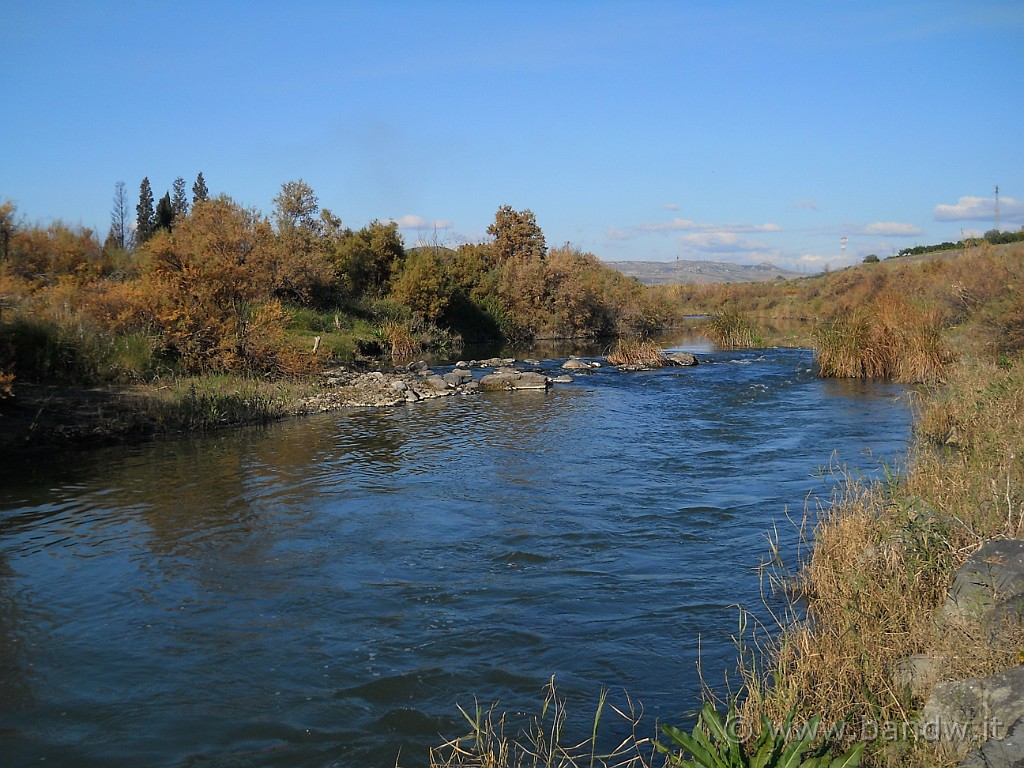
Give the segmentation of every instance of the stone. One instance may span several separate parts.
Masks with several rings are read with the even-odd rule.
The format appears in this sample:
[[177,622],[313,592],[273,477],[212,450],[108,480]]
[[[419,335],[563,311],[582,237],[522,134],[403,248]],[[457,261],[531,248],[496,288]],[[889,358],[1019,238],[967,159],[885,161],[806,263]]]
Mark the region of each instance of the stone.
[[691,366],[698,365],[699,361],[695,355],[685,352],[674,352],[665,355],[669,365],[678,366]]
[[589,370],[592,366],[588,363],[576,358],[569,358],[561,367],[567,370]]
[[960,764],[958,768],[1021,768],[1024,764],[1024,717],[1010,725],[1003,738],[991,738],[979,748],[972,750]]
[[535,389],[546,389],[549,385],[547,377],[542,374],[531,372],[522,372],[505,369],[486,375],[479,380],[479,388],[485,391]]
[[553,383],[573,383],[574,381],[573,377],[567,374],[563,374],[558,376],[549,378],[549,382]]
[[1024,716],[1024,666],[1017,666],[987,677],[941,682],[935,685],[929,698],[923,707],[918,723],[921,738],[962,748],[981,744],[992,738],[1006,738],[1009,724],[1014,724]]
[[442,377],[435,374],[436,375],[431,375],[424,379],[422,385],[428,388],[440,391],[449,389],[451,385]]
[[898,661],[894,669],[893,680],[897,688],[905,688],[914,696],[922,696],[930,690],[941,674],[943,659],[925,654],[916,654]]
[[402,380],[398,379],[391,382],[390,387],[391,389],[399,392],[403,392],[409,389],[408,384]]
[[468,369],[471,365],[468,361],[460,360],[455,363],[455,368],[460,369]]
[[1024,615],[1024,540],[993,540],[987,542],[965,562],[955,575],[940,616],[942,621],[980,621],[985,624],[991,624],[1011,614]]
[[464,369],[456,369],[446,374],[442,377],[445,382],[454,387],[462,384],[472,379],[473,377],[471,371]]
[[411,372],[424,372],[429,368],[426,362],[421,360],[409,364],[407,369]]

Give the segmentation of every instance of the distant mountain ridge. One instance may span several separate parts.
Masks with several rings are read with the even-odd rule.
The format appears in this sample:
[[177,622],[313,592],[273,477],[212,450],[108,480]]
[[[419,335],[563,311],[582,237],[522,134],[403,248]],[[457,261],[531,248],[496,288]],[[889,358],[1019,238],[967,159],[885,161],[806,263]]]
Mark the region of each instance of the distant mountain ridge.
[[642,283],[649,285],[666,284],[684,284],[688,283],[705,284],[731,282],[761,282],[779,278],[790,279],[808,276],[806,274],[782,269],[768,262],[752,265],[707,261],[679,260],[671,262],[641,261],[606,261],[605,265],[615,269],[630,277],[635,277]]

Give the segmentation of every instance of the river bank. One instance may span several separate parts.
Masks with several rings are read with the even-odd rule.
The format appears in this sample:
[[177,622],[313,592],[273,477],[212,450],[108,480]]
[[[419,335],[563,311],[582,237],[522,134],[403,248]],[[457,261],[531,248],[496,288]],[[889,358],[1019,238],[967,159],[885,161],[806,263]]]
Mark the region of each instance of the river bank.
[[[354,407],[389,407],[449,396],[468,396],[490,389],[534,389],[572,382],[572,374],[609,364],[604,357],[570,358],[551,360],[504,358],[462,361],[433,368],[423,360],[403,365],[384,365],[381,361],[358,364],[336,364],[303,378],[270,380],[247,377],[215,376],[180,378],[164,384],[94,387],[61,387],[17,382],[13,396],[0,402],[0,455],[11,457],[54,450],[86,448],[258,423]],[[659,364],[690,365],[699,361],[690,353],[666,356]],[[624,365],[623,370],[644,367]]]

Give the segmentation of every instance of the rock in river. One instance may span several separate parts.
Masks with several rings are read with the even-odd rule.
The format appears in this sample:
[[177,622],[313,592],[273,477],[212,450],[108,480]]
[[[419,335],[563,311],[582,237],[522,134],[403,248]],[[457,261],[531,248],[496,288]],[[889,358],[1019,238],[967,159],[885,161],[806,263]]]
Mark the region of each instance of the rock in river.
[[486,375],[479,380],[480,389],[485,391],[502,390],[537,389],[546,389],[549,384],[547,377],[539,373],[510,370],[498,370],[500,371]]

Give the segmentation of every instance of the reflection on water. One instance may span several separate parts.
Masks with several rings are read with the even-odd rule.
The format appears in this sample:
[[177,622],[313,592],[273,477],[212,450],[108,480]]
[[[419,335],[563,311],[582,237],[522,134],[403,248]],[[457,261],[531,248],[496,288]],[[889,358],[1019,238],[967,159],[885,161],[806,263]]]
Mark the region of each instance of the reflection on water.
[[[0,738],[12,764],[90,765],[394,765],[423,765],[427,747],[466,728],[454,705],[497,701],[510,710],[535,708],[549,675],[585,710],[602,685],[628,689],[652,718],[679,719],[698,701],[698,638],[705,675],[714,682],[734,661],[735,604],[758,605],[757,566],[766,552],[765,531],[788,510],[800,513],[809,493],[828,494],[817,468],[837,459],[868,470],[900,450],[908,435],[908,407],[895,386],[818,381],[806,351],[708,352],[706,365],[630,375],[603,368],[546,392],[493,393],[387,410],[359,409],[194,439],[99,451],[50,466],[5,468],[0,493]],[[796,535],[783,526],[785,546],[792,550]]]

